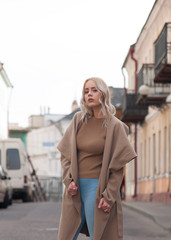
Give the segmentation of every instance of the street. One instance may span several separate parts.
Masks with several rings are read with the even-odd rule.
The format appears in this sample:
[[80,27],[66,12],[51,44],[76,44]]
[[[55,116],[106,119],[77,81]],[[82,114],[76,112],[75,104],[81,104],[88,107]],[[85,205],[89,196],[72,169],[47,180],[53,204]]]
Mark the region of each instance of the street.
[[123,208],[124,220],[124,240],[169,240],[171,239],[171,233],[167,232],[169,231],[164,230],[150,219],[141,215],[142,214],[137,213],[126,208]]
[[15,203],[11,206],[6,209],[0,209],[0,239],[3,240],[41,240],[57,240],[57,229],[60,211],[60,208],[57,208],[57,204],[54,202],[43,202],[41,203]]
[[[40,203],[15,203],[11,206],[6,209],[0,209],[0,239],[3,240],[53,240],[57,240],[57,235],[60,213],[61,207],[61,203],[49,202],[44,202]],[[147,218],[133,211],[124,208],[124,240],[171,240],[171,233],[164,230]],[[78,240],[86,240],[90,239],[81,235],[80,235]]]

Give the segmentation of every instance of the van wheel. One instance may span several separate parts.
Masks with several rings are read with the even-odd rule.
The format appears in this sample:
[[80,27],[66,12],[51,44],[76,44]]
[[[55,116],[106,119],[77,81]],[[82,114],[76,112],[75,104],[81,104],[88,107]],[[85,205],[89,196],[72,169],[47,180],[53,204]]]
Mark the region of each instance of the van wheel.
[[7,190],[5,194],[4,202],[1,204],[2,208],[7,208],[9,203],[9,196]]
[[22,201],[25,202],[29,202],[29,197],[27,193],[22,196]]
[[13,198],[9,199],[9,205],[12,205],[12,199]]

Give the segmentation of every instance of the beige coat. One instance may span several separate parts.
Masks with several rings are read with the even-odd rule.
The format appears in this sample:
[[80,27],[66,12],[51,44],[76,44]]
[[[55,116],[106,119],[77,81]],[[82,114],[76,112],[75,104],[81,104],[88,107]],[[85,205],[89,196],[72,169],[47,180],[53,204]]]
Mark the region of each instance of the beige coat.
[[[109,123],[107,130],[102,165],[99,181],[96,194],[95,207],[94,232],[94,240],[122,240],[123,236],[122,209],[120,195],[120,191],[119,191],[123,176],[123,166],[128,162],[135,158],[136,154],[127,138],[128,131],[128,127],[114,116],[112,116]],[[63,138],[57,147],[61,153],[61,160],[63,171],[63,181],[66,186],[63,197],[62,212],[60,222],[58,240],[72,240],[81,222],[81,203],[79,190],[76,196],[71,196],[67,190],[69,184],[73,179],[79,189],[78,182],[78,170],[77,157],[76,136],[78,128],[81,123],[81,112],[75,113],[75,115]],[[112,207],[110,213],[105,213],[102,209],[98,209],[99,200],[103,197]],[[87,235],[86,223],[82,231]]]

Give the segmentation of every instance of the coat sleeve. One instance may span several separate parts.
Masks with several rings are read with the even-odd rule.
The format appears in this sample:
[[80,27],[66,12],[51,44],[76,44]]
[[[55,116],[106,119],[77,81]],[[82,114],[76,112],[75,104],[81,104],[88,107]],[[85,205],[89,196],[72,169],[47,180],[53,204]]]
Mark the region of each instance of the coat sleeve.
[[81,115],[78,113],[76,113],[73,118],[62,139],[58,145],[57,148],[60,152],[61,154],[61,163],[63,171],[63,183],[64,183],[66,187],[68,187],[70,183],[73,179],[72,180],[71,167],[71,148],[76,124],[77,126],[77,121],[80,119],[77,117]]
[[124,124],[121,122],[119,122],[114,126],[113,131],[113,136],[111,154],[111,160],[108,169],[108,179],[107,183],[106,188],[102,194],[102,195],[108,203],[112,206],[118,198],[118,194],[120,194],[120,187],[123,177],[123,169],[126,163],[127,163],[133,159],[137,156],[132,146],[129,141],[127,136],[128,134],[128,127]]
[[62,139],[58,145],[57,148],[60,152],[61,154],[61,162],[63,173],[63,182],[67,188],[72,180],[71,171],[70,172],[71,166],[71,157],[70,144],[71,146],[70,139],[70,133],[72,130],[73,122],[73,120],[67,129]]
[[122,168],[116,171],[113,170],[110,174],[109,180],[107,186],[107,187],[103,193],[102,192],[102,196],[110,206],[114,206],[113,205],[117,199],[119,192],[121,184],[123,177],[123,166]]
[[61,155],[61,163],[63,171],[63,182],[68,189],[69,185],[72,181],[73,180],[72,177],[70,170],[70,166],[71,164],[69,160],[63,155]]

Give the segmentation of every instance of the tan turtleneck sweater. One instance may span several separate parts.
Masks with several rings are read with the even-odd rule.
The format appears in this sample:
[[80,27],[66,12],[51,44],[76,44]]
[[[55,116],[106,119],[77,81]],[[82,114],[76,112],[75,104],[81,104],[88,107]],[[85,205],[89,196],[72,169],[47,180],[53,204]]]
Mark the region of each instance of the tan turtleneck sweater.
[[87,123],[84,122],[78,132],[76,140],[77,140],[78,159],[79,171],[79,178],[99,178],[102,162],[104,148],[106,135],[106,130],[103,125],[104,119],[105,118],[98,118],[92,117],[94,118],[89,119]]

